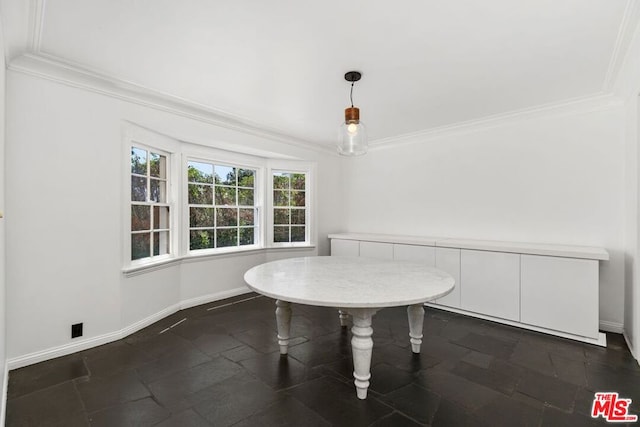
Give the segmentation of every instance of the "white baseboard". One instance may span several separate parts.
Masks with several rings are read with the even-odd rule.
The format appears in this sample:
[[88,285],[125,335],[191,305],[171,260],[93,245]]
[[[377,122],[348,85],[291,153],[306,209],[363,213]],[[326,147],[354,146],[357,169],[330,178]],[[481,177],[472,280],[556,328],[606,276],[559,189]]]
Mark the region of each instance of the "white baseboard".
[[601,320],[599,323],[599,329],[603,331],[608,332],[622,334],[624,330],[623,325],[622,323],[615,322],[609,321],[605,321]]
[[629,349],[632,355],[635,359],[638,364],[640,365],[640,360],[638,357],[638,355],[635,350],[631,340],[629,338],[626,331],[623,331],[622,334]]
[[115,341],[123,338],[160,320],[180,310],[250,292],[249,288],[243,287],[211,294],[179,302],[119,330],[112,332],[39,351],[8,359],[6,366],[6,370],[12,370],[73,353]]

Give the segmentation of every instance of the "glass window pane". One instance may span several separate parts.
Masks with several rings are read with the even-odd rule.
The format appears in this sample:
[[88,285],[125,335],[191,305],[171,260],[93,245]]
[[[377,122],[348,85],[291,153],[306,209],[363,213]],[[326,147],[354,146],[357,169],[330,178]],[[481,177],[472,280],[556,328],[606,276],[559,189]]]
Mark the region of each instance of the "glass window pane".
[[211,248],[215,247],[215,237],[214,230],[190,230],[190,250],[194,250]]
[[247,169],[238,169],[238,186],[243,187],[254,187],[255,175],[255,171]]
[[131,201],[147,201],[147,179],[141,177],[131,176]]
[[220,184],[227,185],[231,185],[236,186],[236,169],[232,167],[225,166],[215,165],[215,182]]
[[303,174],[292,174],[292,179],[291,177],[292,184],[292,188],[296,190],[305,190],[305,175]]
[[155,179],[151,179],[150,184],[150,190],[151,194],[150,197],[150,201],[162,203],[166,203],[167,198],[166,197],[166,181],[162,181]]
[[152,177],[166,178],[166,157],[162,155],[155,153],[150,153],[150,173]]
[[238,218],[237,219],[238,213],[236,208],[216,208],[217,214],[217,227],[233,226],[237,226]]
[[154,206],[154,229],[168,229],[170,225],[169,218],[169,207]]
[[229,187],[215,186],[216,198],[216,205],[236,205],[236,187]]
[[304,225],[305,225],[305,210],[303,209],[292,209],[291,212],[291,224]]
[[274,173],[273,178],[273,188],[276,189],[285,189],[285,190],[290,188],[289,184],[290,180],[289,174],[283,173]]
[[291,206],[299,206],[304,207],[305,205],[305,192],[303,191],[292,191],[291,194]]
[[147,151],[145,150],[134,147],[132,147],[131,152],[131,172],[133,173],[145,175],[147,174]]
[[131,231],[150,230],[150,206],[132,205],[131,208]]
[[254,204],[254,190],[252,189],[239,189],[238,192],[238,204],[244,206],[253,206]]
[[290,193],[289,191],[275,190],[274,189],[273,196],[273,200],[274,206],[289,206],[289,197]]
[[254,229],[253,227],[250,227],[246,228],[241,228],[240,231],[240,245],[250,245],[254,244],[255,241],[254,236]]
[[274,242],[278,243],[279,242],[289,242],[289,228],[288,226],[282,227],[284,226],[274,226]]
[[188,204],[194,204],[213,205],[213,186],[209,185],[195,184],[188,184]]
[[188,164],[188,182],[209,183],[213,183],[213,165],[211,164],[189,161]]
[[291,222],[289,222],[290,213],[290,209],[274,209],[274,224],[283,225],[287,225]]
[[239,225],[242,226],[250,226],[255,224],[254,221],[254,209],[251,209],[245,208],[243,209],[239,209]]
[[143,233],[139,234],[131,234],[131,259],[136,260],[141,258],[145,258],[150,256],[150,233]]
[[190,227],[194,228],[197,227],[212,227],[215,225],[214,220],[214,208],[198,208],[190,207]]
[[238,244],[237,233],[238,228],[234,228],[230,229],[218,229],[216,239],[217,237],[216,247],[220,247],[237,246]]
[[305,240],[305,227],[303,226],[292,226],[291,229],[291,242],[304,242]]
[[164,231],[160,232],[153,232],[153,244],[154,250],[153,255],[155,256],[160,255],[164,255],[169,253],[169,231]]

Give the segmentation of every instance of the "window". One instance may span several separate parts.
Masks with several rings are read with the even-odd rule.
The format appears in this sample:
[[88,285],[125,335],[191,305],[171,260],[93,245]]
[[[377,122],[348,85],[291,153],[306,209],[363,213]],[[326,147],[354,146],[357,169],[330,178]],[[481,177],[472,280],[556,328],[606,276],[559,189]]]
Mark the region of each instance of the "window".
[[273,243],[283,243],[308,242],[307,176],[305,173],[278,171],[274,171],[272,176],[273,188]]
[[256,170],[235,165],[228,165],[199,161],[188,161],[187,166],[189,225],[189,249],[193,251],[216,248],[250,246],[258,243],[257,234],[256,177]]
[[167,154],[132,146],[130,159],[131,175],[131,206],[131,261],[163,256],[171,253],[170,234],[170,206],[167,195],[169,186]]

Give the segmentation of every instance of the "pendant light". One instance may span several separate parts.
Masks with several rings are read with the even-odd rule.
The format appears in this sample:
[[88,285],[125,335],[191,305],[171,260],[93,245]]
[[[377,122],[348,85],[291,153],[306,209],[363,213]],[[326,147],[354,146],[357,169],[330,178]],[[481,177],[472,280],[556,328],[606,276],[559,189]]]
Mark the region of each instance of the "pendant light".
[[355,71],[348,71],[344,77],[347,82],[351,82],[351,88],[350,95],[351,107],[345,108],[345,120],[341,125],[338,146],[338,154],[346,156],[353,156],[366,154],[368,147],[365,125],[360,121],[359,108],[353,106],[353,84],[361,79],[362,73]]

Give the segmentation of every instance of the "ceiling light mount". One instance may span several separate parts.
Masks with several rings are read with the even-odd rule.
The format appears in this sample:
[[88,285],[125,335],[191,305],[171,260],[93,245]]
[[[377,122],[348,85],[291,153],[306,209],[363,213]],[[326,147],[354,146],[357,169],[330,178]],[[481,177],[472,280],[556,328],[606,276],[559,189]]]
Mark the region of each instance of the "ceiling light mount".
[[345,120],[340,127],[340,133],[338,145],[338,153],[342,155],[349,156],[361,155],[366,153],[368,146],[364,124],[360,120],[360,109],[353,106],[353,88],[355,83],[361,79],[363,73],[356,71],[350,71],[344,74],[345,80],[351,83],[350,96],[351,106],[345,109]]

